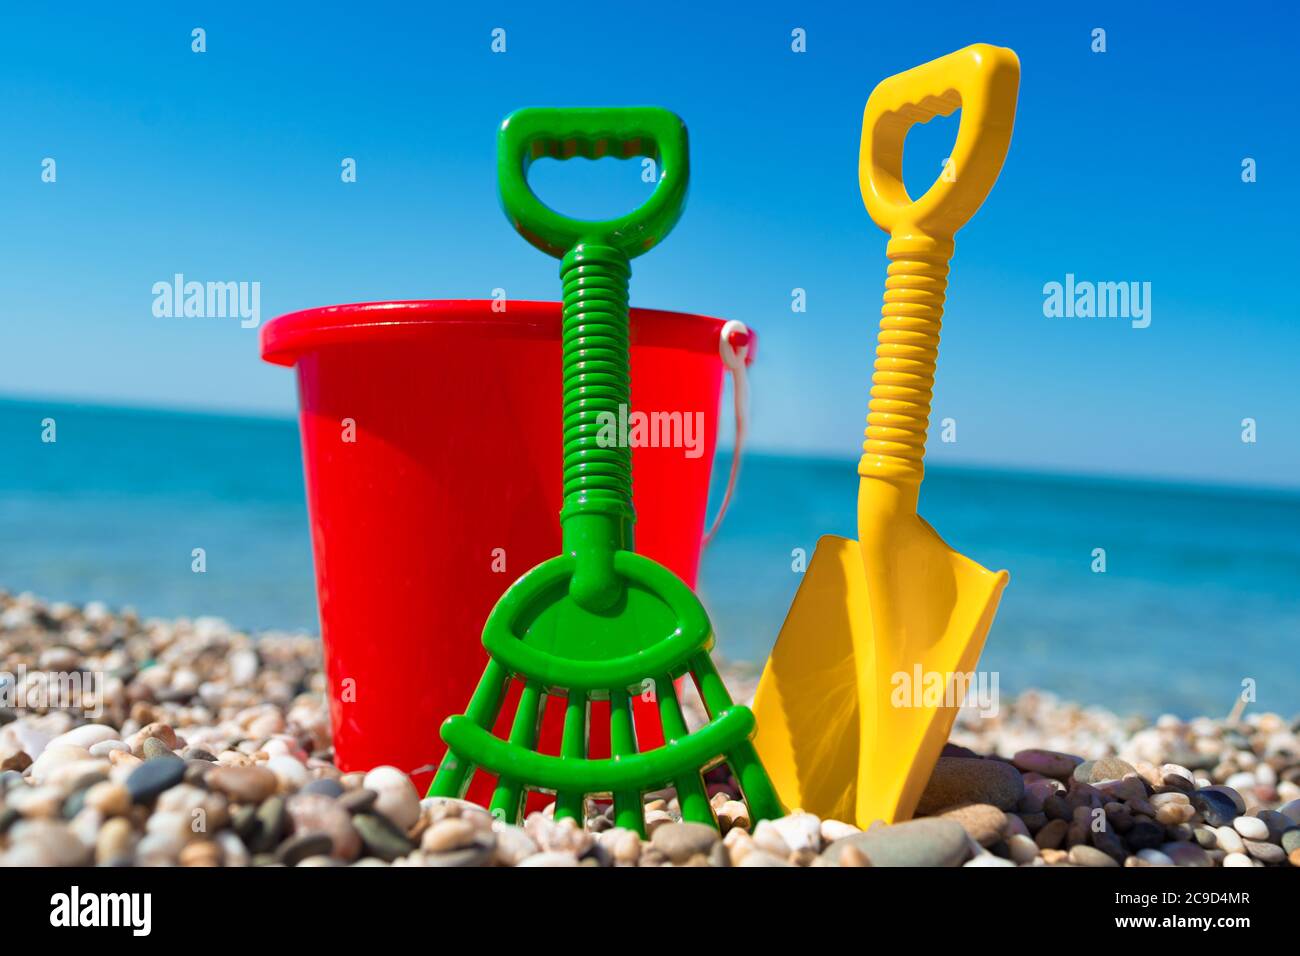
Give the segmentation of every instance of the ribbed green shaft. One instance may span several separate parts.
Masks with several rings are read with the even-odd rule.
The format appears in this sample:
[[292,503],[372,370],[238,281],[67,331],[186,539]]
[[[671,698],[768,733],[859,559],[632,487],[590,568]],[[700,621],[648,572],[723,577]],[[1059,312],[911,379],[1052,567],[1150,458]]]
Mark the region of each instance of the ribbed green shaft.
[[562,332],[564,471],[564,499],[561,520],[577,514],[605,514],[625,523],[633,520],[631,450],[621,439],[617,426],[630,404],[629,359],[629,259],[612,246],[583,243],[568,252],[562,259],[563,307]]

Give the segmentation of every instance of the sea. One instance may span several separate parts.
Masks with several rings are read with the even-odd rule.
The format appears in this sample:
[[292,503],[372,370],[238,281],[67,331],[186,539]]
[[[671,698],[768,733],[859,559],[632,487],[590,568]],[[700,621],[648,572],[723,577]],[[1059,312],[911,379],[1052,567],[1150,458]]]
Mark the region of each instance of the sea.
[[[979,667],[997,674],[1001,694],[1037,687],[1078,702],[1146,716],[1225,714],[1246,685],[1258,707],[1291,716],[1300,711],[1300,492],[930,466],[922,490],[921,513],[953,548],[991,569],[1007,569],[1011,575]],[[218,615],[243,629],[319,632],[297,425],[293,420],[0,399],[0,589],[79,603],[95,600],[155,617]],[[760,667],[775,640],[818,537],[829,532],[855,538],[856,458],[832,460],[747,453],[724,528],[704,552],[698,590],[715,626],[719,655]],[[722,452],[714,470],[714,502],[725,484],[729,452]],[[206,573],[190,573],[195,541],[206,548]]]

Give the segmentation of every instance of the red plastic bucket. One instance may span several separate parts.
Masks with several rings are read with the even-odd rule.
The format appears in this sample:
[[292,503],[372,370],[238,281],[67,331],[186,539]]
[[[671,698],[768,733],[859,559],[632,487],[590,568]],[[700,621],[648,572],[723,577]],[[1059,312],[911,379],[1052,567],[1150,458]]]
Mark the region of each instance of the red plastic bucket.
[[[480,641],[483,622],[503,591],[526,570],[559,552],[561,485],[560,304],[511,301],[503,312],[490,300],[374,303],[329,307],[288,314],[267,324],[260,335],[263,359],[297,369],[302,446],[336,759],[345,772],[388,763],[412,772],[423,789],[444,749],[437,732],[444,717],[463,710],[487,660]],[[681,423],[702,424],[690,448],[633,445],[636,548],[695,586],[718,421],[724,364],[718,352],[723,320],[635,308],[631,312],[632,412],[682,413]],[[650,703],[638,715],[638,738],[643,747],[663,741]],[[558,752],[558,722],[544,719],[540,749]],[[471,795],[485,802],[490,793],[480,781]]]

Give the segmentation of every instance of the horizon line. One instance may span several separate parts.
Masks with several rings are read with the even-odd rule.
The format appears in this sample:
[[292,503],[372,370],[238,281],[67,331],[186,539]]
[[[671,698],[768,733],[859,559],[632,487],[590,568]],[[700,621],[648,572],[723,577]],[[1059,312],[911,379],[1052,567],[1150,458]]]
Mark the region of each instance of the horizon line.
[[[1144,472],[1125,472],[1083,469],[1045,465],[1036,466],[984,460],[957,462],[928,462],[927,470],[1022,476],[1056,481],[1081,480],[1086,482],[1146,484],[1205,492],[1241,491],[1254,494],[1270,494],[1286,497],[1300,497],[1300,484],[1246,483],[1229,479]],[[164,416],[183,416],[243,421],[260,424],[284,424],[297,428],[299,416],[270,410],[218,408],[183,404],[159,405],[142,402],[90,398],[25,395],[0,392],[0,403],[37,405],[44,404],[104,411]],[[824,451],[750,445],[745,454],[763,457],[792,459],[829,465],[851,463],[857,456]],[[733,445],[718,441],[714,455],[729,453]]]

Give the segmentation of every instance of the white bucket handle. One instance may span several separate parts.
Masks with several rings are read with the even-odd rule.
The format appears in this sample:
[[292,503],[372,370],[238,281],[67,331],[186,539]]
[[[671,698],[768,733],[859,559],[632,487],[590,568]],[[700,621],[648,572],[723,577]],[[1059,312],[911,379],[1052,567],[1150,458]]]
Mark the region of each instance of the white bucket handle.
[[[722,327],[719,337],[719,352],[723,362],[732,377],[733,387],[735,432],[731,462],[726,490],[718,511],[703,537],[703,543],[707,546],[717,534],[730,504],[738,475],[744,441],[747,434],[749,387],[746,368],[749,349],[750,330],[742,321],[728,320]],[[732,337],[743,337],[740,345],[733,344]]]

